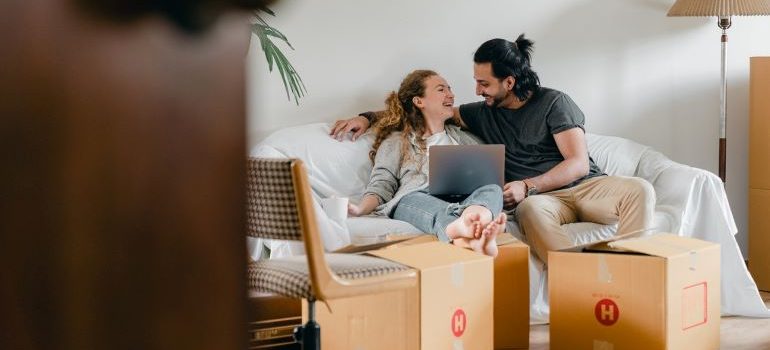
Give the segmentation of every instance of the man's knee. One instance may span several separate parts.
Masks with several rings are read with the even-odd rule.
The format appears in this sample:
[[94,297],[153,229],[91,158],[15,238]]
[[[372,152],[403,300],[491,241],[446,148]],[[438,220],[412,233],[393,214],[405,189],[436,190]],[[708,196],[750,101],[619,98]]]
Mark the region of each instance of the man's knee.
[[639,198],[641,202],[654,205],[655,201],[655,192],[653,186],[647,181],[641,178],[635,177],[631,177],[627,179],[629,188],[635,197]]
[[550,200],[546,196],[542,195],[537,195],[533,196],[530,196],[521,201],[517,206],[515,211],[517,219],[519,220],[533,217],[537,217],[544,214],[548,214],[548,208],[550,205]]

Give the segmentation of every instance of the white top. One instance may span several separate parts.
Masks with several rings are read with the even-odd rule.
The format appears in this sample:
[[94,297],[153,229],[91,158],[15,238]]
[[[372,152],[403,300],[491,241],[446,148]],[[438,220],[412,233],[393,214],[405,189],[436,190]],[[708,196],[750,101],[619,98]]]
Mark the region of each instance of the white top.
[[447,133],[445,129],[444,131],[437,133],[425,138],[426,146],[428,150],[427,152],[429,156],[431,146],[444,145],[459,145],[459,143],[449,135]]

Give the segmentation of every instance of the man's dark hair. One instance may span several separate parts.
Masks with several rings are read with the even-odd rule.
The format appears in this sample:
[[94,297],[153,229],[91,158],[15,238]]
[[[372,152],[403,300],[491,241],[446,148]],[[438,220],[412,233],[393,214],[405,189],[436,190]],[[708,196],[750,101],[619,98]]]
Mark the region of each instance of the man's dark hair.
[[504,79],[510,75],[515,79],[515,83],[512,89],[513,93],[519,100],[524,101],[533,93],[538,91],[540,87],[540,82],[538,76],[531,68],[530,60],[534,42],[525,38],[523,33],[513,42],[498,38],[489,40],[482,44],[477,50],[474,55],[474,63],[491,63],[493,75],[500,80]]

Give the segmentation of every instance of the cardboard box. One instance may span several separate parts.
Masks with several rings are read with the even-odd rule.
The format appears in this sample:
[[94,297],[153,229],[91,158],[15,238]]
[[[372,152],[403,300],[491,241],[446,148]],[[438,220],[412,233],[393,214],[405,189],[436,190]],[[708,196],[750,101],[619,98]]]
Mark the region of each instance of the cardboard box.
[[433,238],[420,237],[366,253],[405,264],[419,270],[419,285],[406,290],[329,301],[330,312],[321,302],[316,305],[316,318],[321,327],[322,348],[339,350],[350,349],[362,350],[387,349],[492,349],[493,339],[493,281],[493,267],[492,258],[437,241]]
[[748,249],[749,253],[748,267],[752,275],[759,290],[770,292],[770,254],[766,251],[770,245],[770,190],[749,188],[749,245]]
[[[328,301],[328,307],[322,302],[316,302],[316,320],[321,327],[321,343],[323,349],[388,350],[393,349],[419,350],[419,287],[415,286],[408,289]],[[384,241],[365,245],[351,245],[339,249],[334,253],[364,253],[380,249],[395,249],[407,246],[438,241],[434,235],[388,235]],[[302,323],[307,321],[308,316],[307,303],[302,303]]]
[[420,349],[493,349],[493,261],[490,257],[440,242],[432,242],[393,249],[376,250],[369,254],[401,263],[419,269],[419,308],[420,312],[419,327]]
[[361,245],[351,244],[333,251],[333,253],[344,253],[348,254],[357,253],[363,253],[379,249],[385,249],[417,244],[437,241],[437,237],[429,234],[388,234],[383,237],[383,240],[375,243]]
[[530,314],[529,283],[529,246],[515,239],[509,234],[505,234],[498,237],[498,255],[494,260],[494,349],[525,349],[529,347],[529,318]]
[[770,92],[770,57],[750,57],[749,134],[749,176],[749,189],[748,238],[749,242],[748,251],[748,266],[759,290],[770,292],[770,255],[766,251],[770,244],[770,160],[768,156],[770,152],[770,140],[765,134],[770,128],[770,101],[767,97]]
[[582,252],[549,252],[550,343],[552,349],[718,349],[720,342],[720,252],[718,244],[667,234],[604,243]]
[[[420,349],[419,324],[419,289],[411,291],[392,292],[333,301],[329,302],[332,313],[322,304],[317,305],[317,319],[322,326],[322,342],[324,347],[339,349]],[[498,239],[499,254],[494,260],[494,291],[493,295],[494,349],[527,349],[529,344],[529,247],[509,234],[503,234]],[[423,235],[412,237],[398,235],[389,237],[386,242],[363,246],[352,246],[343,248],[343,252],[364,252],[379,249],[397,249],[405,246],[438,241],[434,235]]]
[[[321,328],[321,349],[350,350],[390,350],[394,349],[415,350],[420,350],[419,317],[419,286],[414,286],[409,289],[328,301],[329,309],[321,302],[316,302],[316,319]],[[303,302],[303,323],[307,320],[307,304]]]

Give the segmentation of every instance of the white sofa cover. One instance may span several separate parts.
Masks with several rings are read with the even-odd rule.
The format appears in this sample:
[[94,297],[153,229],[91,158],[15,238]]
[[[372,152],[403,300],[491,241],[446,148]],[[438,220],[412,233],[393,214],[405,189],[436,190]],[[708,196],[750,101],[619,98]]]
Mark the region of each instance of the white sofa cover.
[[[761,300],[755,284],[747,269],[734,236],[737,230],[721,181],[717,176],[707,171],[676,163],[651,148],[623,138],[586,134],[589,152],[599,167],[608,174],[640,177],[650,182],[656,191],[655,223],[657,230],[712,241],[721,245],[722,299],[722,314],[758,317],[770,317],[770,313]],[[355,202],[359,201],[369,178],[371,167],[368,154],[373,139],[372,135],[365,135],[354,142],[347,140],[339,142],[328,136],[330,126],[324,122],[280,129],[261,142],[250,152],[251,156],[300,158],[305,162],[315,198],[346,197]],[[326,249],[332,250],[350,243],[359,244],[376,242],[389,233],[420,233],[408,223],[382,217],[349,218],[344,222],[333,222],[316,202],[316,211]],[[531,322],[536,323],[548,322],[548,311],[546,266],[533,254],[530,258],[530,282]],[[564,225],[577,245],[609,237],[615,230],[615,226],[586,223]],[[302,254],[301,245],[277,241],[261,241],[251,239],[248,244],[253,259],[258,259],[264,248],[268,248],[273,256]],[[526,243],[526,237],[520,234],[516,224],[510,221],[507,230]]]

